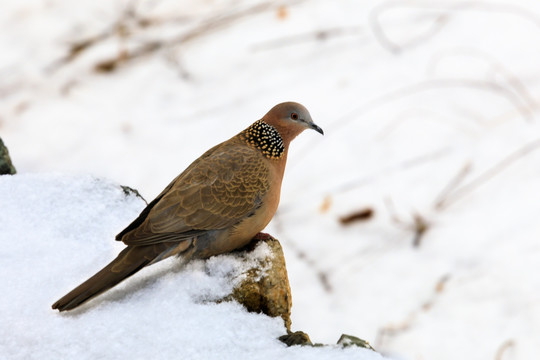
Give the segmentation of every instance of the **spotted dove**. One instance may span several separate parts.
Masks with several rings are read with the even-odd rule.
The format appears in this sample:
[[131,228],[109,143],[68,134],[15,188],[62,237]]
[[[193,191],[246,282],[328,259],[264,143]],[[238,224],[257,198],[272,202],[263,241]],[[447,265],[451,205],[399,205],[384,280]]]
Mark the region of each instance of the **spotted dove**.
[[290,142],[305,129],[313,129],[322,134],[322,129],[314,124],[307,109],[299,103],[287,102],[276,105],[266,115],[232,138],[213,147],[193,162],[160,193],[141,213],[132,223],[116,236],[116,240],[124,242],[127,246],[110,264],[53,304],[52,308],[60,311],[71,310],[116,285],[145,267],[174,255],[181,257],[185,261],[192,259],[203,259],[235,250],[244,246],[269,223],[278,206],[282,181]]

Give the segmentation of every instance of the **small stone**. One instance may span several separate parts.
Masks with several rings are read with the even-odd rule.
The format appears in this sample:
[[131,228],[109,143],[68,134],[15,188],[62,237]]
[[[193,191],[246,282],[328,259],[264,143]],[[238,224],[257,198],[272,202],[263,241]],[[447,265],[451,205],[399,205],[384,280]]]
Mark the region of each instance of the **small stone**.
[[355,346],[368,349],[375,351],[375,349],[366,341],[357,337],[350,335],[342,334],[337,343],[339,345],[343,345],[341,346],[345,347]]
[[12,175],[16,173],[16,170],[11,161],[8,150],[5,146],[1,138],[0,139],[0,175],[5,175],[7,174]]
[[278,339],[283,342],[288,346],[300,345],[303,346],[313,346],[312,342],[307,334],[301,331],[297,331],[295,332],[290,332],[287,334],[279,337]]

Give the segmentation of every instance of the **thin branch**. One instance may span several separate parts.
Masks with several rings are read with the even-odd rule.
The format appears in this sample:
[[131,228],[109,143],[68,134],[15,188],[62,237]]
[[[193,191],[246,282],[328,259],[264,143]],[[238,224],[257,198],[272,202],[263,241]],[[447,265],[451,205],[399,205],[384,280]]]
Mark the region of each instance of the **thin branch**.
[[379,141],[383,140],[394,132],[396,128],[406,122],[410,119],[419,118],[425,119],[430,118],[435,118],[444,120],[452,124],[451,120],[443,113],[439,113],[432,110],[433,109],[418,107],[410,107],[412,108],[407,108],[401,111],[398,111],[394,114],[392,119],[376,134],[374,138]]
[[[466,88],[488,92],[506,99],[513,107],[525,122],[531,122],[534,118],[534,111],[536,108],[536,102],[533,107],[529,107],[527,103],[530,99],[523,99],[520,94],[513,91],[492,81],[452,78],[447,79],[441,79],[425,80],[399,88],[381,95],[351,110],[347,113],[337,118],[330,125],[332,131],[328,131],[326,137],[331,136],[341,129],[345,127],[359,116],[390,103],[425,92],[439,89]],[[300,157],[305,156],[306,151]]]
[[314,273],[319,281],[322,287],[325,292],[330,293],[333,291],[333,287],[329,279],[329,272],[321,269],[320,268],[315,260],[311,258],[301,249],[297,246],[295,242],[287,240],[281,219],[278,211],[274,216],[273,223],[276,228],[280,234],[279,239],[282,243],[286,243],[289,250],[291,250],[299,260],[303,261]]
[[441,149],[409,159],[394,165],[389,166],[373,174],[349,181],[330,189],[329,193],[340,193],[349,191],[356,188],[373,182],[382,176],[390,174],[399,171],[407,170],[438,160],[448,154],[450,149],[446,147]]
[[391,91],[365,103],[338,119],[333,131],[345,126],[356,117],[388,103],[395,101],[424,92],[438,89],[467,88],[490,92],[506,99],[514,107],[524,120],[528,122],[533,119],[533,112],[527,107],[523,107],[523,100],[512,91],[496,83],[489,81],[475,80],[467,79],[442,79],[426,80]]
[[116,21],[106,29],[95,35],[79,40],[73,42],[69,45],[69,49],[67,54],[59,59],[56,60],[46,67],[46,71],[55,71],[62,66],[67,64],[75,60],[92,47],[116,35],[125,36],[126,33],[129,33],[128,26],[131,20],[136,18],[137,16],[135,9],[136,5],[136,1],[129,1],[123,10],[118,20]]
[[[283,5],[283,2],[266,1],[238,11],[229,11],[211,16],[201,22],[190,30],[168,40],[155,40],[147,42],[130,51],[122,51],[117,55],[101,61],[94,66],[94,70],[100,72],[108,72],[113,71],[121,65],[133,60],[149,55],[164,48],[188,42],[196,38],[213,32],[243,17],[263,12]],[[171,23],[184,25],[195,20],[194,18],[180,15],[173,15],[166,17],[146,17],[137,13],[135,3],[131,2],[123,11],[119,19],[102,32],[84,39],[73,42],[69,47],[67,54],[46,67],[47,70],[55,71],[61,66],[74,61],[83,53],[96,45],[117,35],[121,37],[136,31],[152,27],[164,25]],[[321,36],[335,36],[331,30],[328,34],[322,33]],[[303,0],[290,0],[289,4],[296,4]]]
[[435,209],[441,209],[449,194],[453,192],[463,181],[466,176],[471,172],[472,166],[470,162],[467,162],[460,170],[450,181],[443,189],[440,193],[435,199],[434,204]]
[[294,35],[289,36],[262,42],[253,45],[250,49],[256,52],[291,46],[307,42],[316,41],[325,41],[332,38],[350,36],[355,36],[364,33],[363,27],[356,26],[354,27],[350,27],[332,28]]
[[502,360],[505,352],[515,346],[515,344],[514,340],[510,339],[508,339],[499,346],[495,355],[495,360]]
[[[369,14],[369,23],[375,37],[381,46],[385,48],[392,53],[397,54],[408,48],[418,45],[435,35],[448,23],[449,16],[454,12],[478,11],[483,12],[509,14],[515,15],[531,23],[540,28],[540,17],[531,12],[530,10],[516,5],[502,2],[482,1],[447,2],[447,3],[428,1],[388,1],[375,7]],[[425,10],[447,11],[434,19],[435,20],[429,30],[405,44],[400,45],[389,39],[380,22],[380,18],[383,13],[398,7]]]
[[413,214],[413,228],[414,232],[413,245],[415,247],[419,247],[423,238],[423,237],[429,228],[430,226],[429,222],[422,216],[418,213],[417,212]]
[[[397,55],[405,49],[416,46],[427,40],[437,34],[448,22],[449,18],[449,14],[442,14],[436,17],[432,23],[429,29],[422,34],[411,40],[406,44],[400,45],[390,40],[386,34],[380,22],[380,18],[382,14],[392,8],[398,6],[394,2],[390,2],[379,5],[373,8],[369,15],[368,21],[375,38],[379,43],[382,46],[392,53]],[[403,4],[398,4],[402,7],[416,7],[414,6]]]
[[414,234],[412,243],[414,247],[419,247],[423,238],[423,237],[430,227],[430,222],[427,221],[426,218],[421,215],[417,212],[413,212],[412,217],[412,222],[405,221],[400,217],[398,215],[393,202],[391,198],[385,198],[384,203],[390,215],[391,220],[398,225],[407,230],[412,230]]
[[151,54],[164,48],[180,44],[184,44],[202,36],[207,35],[220,29],[244,17],[264,12],[270,9],[275,8],[281,4],[272,1],[268,1],[238,11],[225,14],[220,14],[207,19],[189,31],[168,40],[157,40],[146,43],[120,57],[116,56],[102,61],[95,65],[94,69],[99,72],[108,72],[116,70],[119,66],[134,60]]
[[446,284],[451,278],[449,274],[443,274],[436,283],[433,289],[433,292],[429,299],[423,303],[416,309],[412,310],[398,325],[388,325],[381,328],[378,331],[375,343],[376,344],[375,348],[379,348],[383,347],[383,344],[387,337],[394,337],[410,329],[418,317],[423,313],[431,310],[443,292]]
[[454,203],[461,198],[467,195],[479,187],[498,175],[519,160],[540,148],[540,139],[536,139],[517,150],[512,153],[468,183],[450,193],[436,205],[438,209],[443,209]]
[[516,75],[515,75],[506,67],[500,62],[496,60],[493,56],[478,49],[470,48],[454,48],[456,49],[447,50],[437,53],[433,56],[428,65],[428,75],[433,72],[439,62],[446,57],[453,56],[464,55],[483,60],[488,64],[496,75],[500,75],[504,80],[519,96],[526,104],[529,108],[534,109],[538,106],[535,100],[530,94],[527,88]]

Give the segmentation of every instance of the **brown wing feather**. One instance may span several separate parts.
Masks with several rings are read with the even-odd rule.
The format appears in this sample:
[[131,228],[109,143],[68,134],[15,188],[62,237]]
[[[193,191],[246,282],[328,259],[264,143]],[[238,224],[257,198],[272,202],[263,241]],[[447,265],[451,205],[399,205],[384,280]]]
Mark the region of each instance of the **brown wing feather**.
[[123,231],[116,235],[115,239],[121,242],[124,235],[140,226],[144,222],[148,216],[151,210],[161,199],[164,195],[168,193],[171,189],[184,174],[190,171],[192,168],[197,166],[198,162],[210,155],[223,144],[219,144],[214,147],[210,149],[206,152],[198,159],[191,164],[185,171],[175,178],[172,182],[168,184],[165,188],[153,201],[149,203],[146,207],[132,223],[126,227]]
[[128,245],[146,245],[169,241],[179,241],[206,231],[224,229],[234,225],[253,213],[261,204],[262,199],[269,189],[269,171],[260,152],[248,146],[243,146],[234,139],[214,147],[194,162],[180,175],[158,196],[159,200],[151,203],[152,207],[148,210],[144,219],[136,220],[137,224],[130,229],[131,225],[122,232],[121,240]]

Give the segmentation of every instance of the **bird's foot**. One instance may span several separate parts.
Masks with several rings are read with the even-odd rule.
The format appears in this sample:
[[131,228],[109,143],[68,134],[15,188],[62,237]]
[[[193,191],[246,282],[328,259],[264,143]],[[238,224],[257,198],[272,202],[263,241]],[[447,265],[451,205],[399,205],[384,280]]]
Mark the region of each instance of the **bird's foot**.
[[257,241],[263,241],[271,239],[273,239],[273,238],[270,234],[261,232],[259,232],[254,236],[252,240]]

